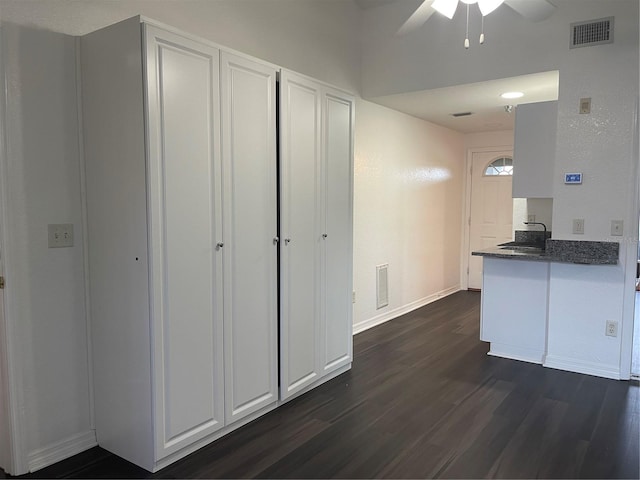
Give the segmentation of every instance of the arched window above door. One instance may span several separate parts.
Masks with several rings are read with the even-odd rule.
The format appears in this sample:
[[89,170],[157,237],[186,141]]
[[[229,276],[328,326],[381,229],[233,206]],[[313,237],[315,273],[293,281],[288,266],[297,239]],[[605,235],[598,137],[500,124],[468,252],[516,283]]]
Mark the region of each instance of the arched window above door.
[[510,157],[499,157],[491,162],[487,167],[484,172],[484,176],[513,176],[513,159]]

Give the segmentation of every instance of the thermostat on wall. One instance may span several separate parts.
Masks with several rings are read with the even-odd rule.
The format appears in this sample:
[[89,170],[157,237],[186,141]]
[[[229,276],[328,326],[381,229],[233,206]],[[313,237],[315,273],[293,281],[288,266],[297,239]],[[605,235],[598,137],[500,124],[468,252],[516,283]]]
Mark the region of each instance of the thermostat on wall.
[[582,173],[565,173],[565,178],[564,183],[567,184],[582,184]]

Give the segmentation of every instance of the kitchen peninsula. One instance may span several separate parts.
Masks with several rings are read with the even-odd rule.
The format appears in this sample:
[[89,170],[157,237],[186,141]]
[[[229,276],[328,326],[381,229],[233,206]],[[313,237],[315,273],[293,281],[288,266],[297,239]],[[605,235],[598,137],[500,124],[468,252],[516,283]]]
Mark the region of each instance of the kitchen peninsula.
[[555,262],[588,265],[616,265],[618,261],[619,244],[615,242],[578,241],[547,239],[544,247],[514,242],[478,251],[472,252],[473,256],[483,256],[483,274],[480,337],[482,341],[490,342],[490,355],[541,364],[545,365],[548,340],[548,314],[550,265]]

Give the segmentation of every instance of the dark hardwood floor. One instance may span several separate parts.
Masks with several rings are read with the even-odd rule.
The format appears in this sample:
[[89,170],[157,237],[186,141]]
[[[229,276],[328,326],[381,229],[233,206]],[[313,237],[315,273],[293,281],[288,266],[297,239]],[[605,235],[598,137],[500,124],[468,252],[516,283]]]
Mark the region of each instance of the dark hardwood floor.
[[29,476],[35,478],[249,478],[639,478],[640,390],[637,382],[621,382],[548,369],[537,365],[486,356],[489,346],[479,341],[479,293],[460,292],[354,337],[355,356],[352,370],[153,475],[97,447]]

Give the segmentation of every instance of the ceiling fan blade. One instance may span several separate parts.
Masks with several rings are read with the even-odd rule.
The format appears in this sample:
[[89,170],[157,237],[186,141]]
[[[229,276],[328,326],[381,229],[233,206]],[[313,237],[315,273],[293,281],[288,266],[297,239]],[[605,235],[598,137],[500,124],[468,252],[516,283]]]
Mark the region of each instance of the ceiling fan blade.
[[431,6],[433,0],[425,0],[404,23],[396,33],[397,36],[405,35],[414,31],[422,27],[435,11]]
[[506,4],[522,16],[534,22],[542,21],[548,18],[553,14],[557,7],[547,0],[505,0],[504,4]]

